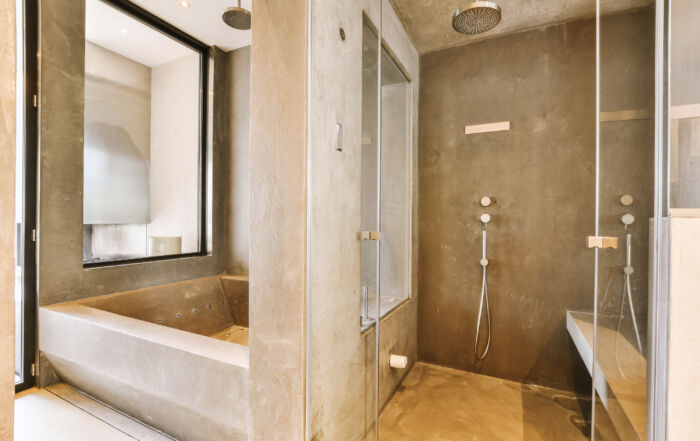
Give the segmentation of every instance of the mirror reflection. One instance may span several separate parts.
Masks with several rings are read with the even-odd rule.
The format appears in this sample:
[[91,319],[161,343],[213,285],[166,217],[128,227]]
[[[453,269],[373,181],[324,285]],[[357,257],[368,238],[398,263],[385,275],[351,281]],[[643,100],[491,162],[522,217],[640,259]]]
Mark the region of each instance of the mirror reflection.
[[170,36],[138,20],[117,7],[98,0],[86,0],[84,159],[84,219],[83,262],[88,263],[123,260],[156,256],[196,253],[202,251],[200,236],[201,215],[200,204],[200,155],[201,145],[200,72],[201,54]]

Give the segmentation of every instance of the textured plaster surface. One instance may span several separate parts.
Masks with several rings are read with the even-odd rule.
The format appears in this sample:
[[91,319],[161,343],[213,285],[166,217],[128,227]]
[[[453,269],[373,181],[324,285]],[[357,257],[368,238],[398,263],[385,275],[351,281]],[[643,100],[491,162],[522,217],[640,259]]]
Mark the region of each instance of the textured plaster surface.
[[249,282],[248,277],[242,276],[235,276],[223,275],[219,280],[229,305],[235,324],[246,327],[249,327]]
[[[311,436],[314,441],[359,440],[374,423],[375,365],[375,333],[371,331],[363,336],[360,332],[360,297],[361,272],[359,231],[361,227],[362,131],[362,101],[363,11],[376,27],[379,23],[380,1],[341,1],[329,2],[313,0],[312,9],[312,64],[311,117],[313,122],[311,135],[312,218],[311,257],[311,406]],[[417,291],[413,285],[413,299],[382,321],[380,349],[380,406],[388,399],[407,372],[389,370],[387,361],[389,352],[407,355],[412,364],[416,357],[416,315]],[[413,128],[411,154],[417,156],[418,55],[389,4],[384,1],[383,36],[386,44],[413,80],[412,108]],[[338,122],[344,125],[344,148],[341,153],[334,149],[336,126]],[[339,36],[339,27],[345,29],[345,42]],[[415,265],[417,251],[415,247],[410,254]]]
[[[584,441],[590,439],[586,421],[591,399],[578,397],[572,393],[539,386],[532,386],[418,362],[380,417],[380,440],[385,441],[422,441],[426,440],[443,441],[467,440],[510,441],[549,441],[570,440]],[[619,441],[604,413],[597,428],[596,438],[608,441]]]
[[236,324],[228,302],[218,276],[208,277],[97,297],[84,300],[83,305],[136,319],[202,335],[212,335]]
[[251,48],[246,47],[226,53],[227,73],[226,89],[228,112],[228,125],[226,193],[226,273],[247,276],[249,272],[250,212],[250,109],[251,102],[250,89]]
[[[419,333],[419,359],[508,379],[573,390],[579,378],[587,375],[569,340],[565,326],[566,309],[592,310],[593,253],[581,245],[594,228],[595,116],[595,21],[585,19],[426,54],[421,57],[420,193],[421,235]],[[646,308],[647,221],[651,211],[651,120],[603,123],[602,132],[601,232],[623,238],[619,215],[630,211],[639,220],[630,231],[634,234],[635,296],[643,319]],[[603,24],[603,41],[610,41],[603,54],[603,111],[650,108],[652,14],[644,12],[607,17]],[[481,281],[481,227],[478,216],[485,211],[493,217],[488,229],[489,274],[488,279],[493,328],[491,351],[485,361],[475,366],[473,351]],[[603,258],[604,282],[612,275],[610,305],[618,305],[624,250],[624,246]],[[464,136],[464,125],[511,120],[511,131]],[[630,193],[638,200],[632,207],[621,207],[618,197]],[[483,195],[492,197],[496,203],[486,210],[477,203]]]
[[15,2],[1,2],[0,7],[0,171],[0,245],[0,441],[11,440],[13,431],[14,379],[14,298],[15,272],[14,247],[15,225],[15,153],[16,113],[15,100],[16,70]]
[[40,349],[60,379],[119,410],[183,441],[247,440],[248,416],[248,381],[249,351],[247,347],[92,308],[79,301],[43,307],[39,309],[40,329]]
[[82,259],[83,167],[84,51],[84,2],[57,0],[41,3],[40,20],[41,33],[40,82],[40,181],[39,198],[40,202],[39,255],[39,305],[46,305],[60,302],[222,273],[224,268],[224,153],[226,138],[226,98],[224,93],[225,67],[223,52],[214,49],[214,81],[210,84],[213,113],[211,125],[214,134],[210,137],[213,147],[213,186],[214,190],[212,218],[213,249],[211,255],[146,263],[89,269],[83,269]]
[[[463,8],[469,3],[461,0],[430,0],[426,1],[404,0],[391,0],[399,16],[419,51],[425,53],[463,44],[521,31],[544,25],[595,15],[596,11],[596,0],[495,0],[502,10],[502,21],[498,26],[488,32],[476,35],[465,35],[452,30],[452,16],[457,9]],[[652,4],[651,0],[601,0],[601,12],[607,14]]]
[[251,441],[302,441],[304,434],[304,419],[305,373],[304,367],[306,238],[306,107],[307,61],[306,0],[260,0],[252,3],[251,96],[256,97],[251,101],[250,164],[250,185],[254,195],[250,205],[250,321]]

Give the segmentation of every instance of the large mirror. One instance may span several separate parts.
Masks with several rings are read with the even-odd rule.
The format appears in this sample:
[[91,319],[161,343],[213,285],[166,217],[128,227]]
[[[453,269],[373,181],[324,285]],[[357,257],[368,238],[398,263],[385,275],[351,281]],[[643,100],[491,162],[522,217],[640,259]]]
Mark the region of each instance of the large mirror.
[[206,134],[206,74],[208,47],[129,2],[112,0],[86,0],[85,57],[83,260],[86,266],[170,256],[206,253],[203,210],[204,150]]

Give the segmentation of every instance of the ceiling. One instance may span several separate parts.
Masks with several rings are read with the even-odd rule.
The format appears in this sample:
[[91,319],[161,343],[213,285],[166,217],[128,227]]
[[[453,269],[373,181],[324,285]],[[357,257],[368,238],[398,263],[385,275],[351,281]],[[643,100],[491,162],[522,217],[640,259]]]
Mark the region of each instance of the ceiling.
[[[595,15],[595,0],[495,0],[502,9],[502,21],[497,27],[485,33],[474,36],[463,35],[453,30],[451,25],[453,12],[459,8],[464,8],[472,0],[390,0],[399,17],[419,52],[425,53],[518,31],[549,24],[562,22],[577,18]],[[601,9],[604,14],[650,5],[653,0],[601,0]]]
[[194,51],[178,42],[106,4],[97,0],[87,0],[86,5],[86,40],[111,51],[150,67],[159,66],[195,53]]
[[[132,2],[209,45],[214,45],[227,52],[231,50],[250,45],[251,41],[251,30],[243,31],[234,29],[228,26],[222,21],[221,16],[225,9],[237,5],[237,0],[188,0],[190,7],[182,8],[179,4],[179,0],[131,0]],[[252,0],[241,0],[241,7],[251,10]]]
[[[194,52],[183,45],[108,5],[98,0],[87,0],[86,5],[86,40],[150,67],[157,66],[183,57]],[[251,31],[240,31],[227,26],[220,18],[226,8],[237,4],[236,0],[189,0],[190,7],[184,8],[179,5],[179,0],[132,0],[133,2],[167,22],[207,44],[216,46],[227,51],[251,45]],[[252,0],[242,0],[241,6],[250,10]]]

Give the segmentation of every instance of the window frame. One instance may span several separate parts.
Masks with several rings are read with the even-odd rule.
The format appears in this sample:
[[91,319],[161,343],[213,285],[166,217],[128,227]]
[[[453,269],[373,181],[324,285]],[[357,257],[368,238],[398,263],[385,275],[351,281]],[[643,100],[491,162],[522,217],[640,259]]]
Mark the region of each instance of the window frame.
[[21,258],[23,271],[22,278],[22,299],[23,303],[22,316],[22,376],[21,381],[15,384],[15,393],[34,387],[36,383],[35,371],[36,366],[37,280],[36,238],[37,224],[37,173],[38,107],[34,100],[38,95],[38,0],[25,0],[16,3],[17,7],[23,6],[23,23],[16,23],[24,26],[22,46],[17,45],[17,50],[22,52],[24,75],[24,86],[22,115],[16,115],[24,118],[23,132],[21,135],[24,145],[22,150],[24,157],[22,184],[24,201],[22,209],[22,231],[16,240],[22,244]]
[[208,104],[210,47],[196,38],[128,0],[99,0],[132,18],[188,47],[199,54],[199,84],[200,88],[199,109],[199,201],[198,205],[199,219],[199,251],[195,252],[117,260],[108,260],[97,262],[83,262],[83,269],[116,266],[193,257],[204,256],[208,255],[207,244],[207,167],[208,127]]

